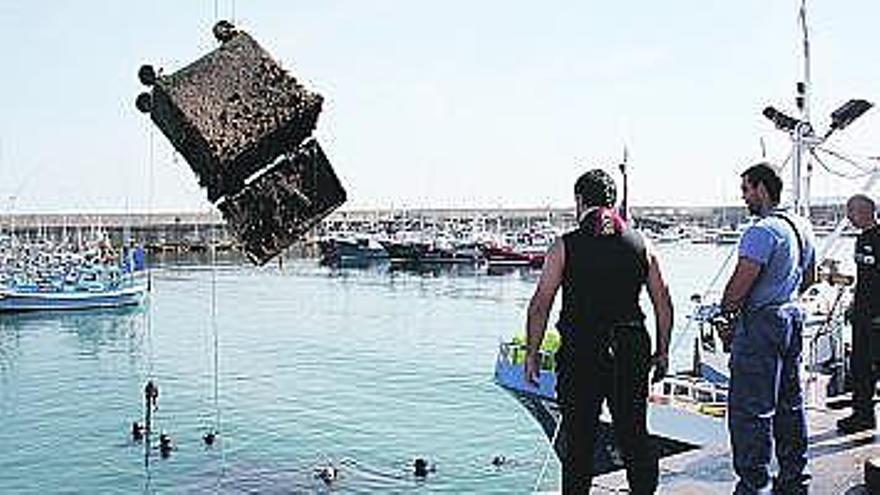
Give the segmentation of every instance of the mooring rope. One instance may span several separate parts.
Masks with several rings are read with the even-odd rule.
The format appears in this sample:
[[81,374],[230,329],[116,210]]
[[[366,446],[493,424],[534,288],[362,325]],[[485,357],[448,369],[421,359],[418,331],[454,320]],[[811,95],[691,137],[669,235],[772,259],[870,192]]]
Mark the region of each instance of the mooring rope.
[[561,417],[557,424],[551,439],[547,446],[543,462],[532,491],[537,492],[547,471],[552,454],[553,454],[562,423]]

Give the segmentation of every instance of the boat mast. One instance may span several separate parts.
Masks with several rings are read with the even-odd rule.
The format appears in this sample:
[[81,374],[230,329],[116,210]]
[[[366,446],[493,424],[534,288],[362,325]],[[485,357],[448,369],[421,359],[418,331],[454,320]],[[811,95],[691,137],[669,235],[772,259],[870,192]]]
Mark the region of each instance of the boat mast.
[[627,173],[628,151],[626,145],[624,145],[623,154],[623,160],[619,165],[619,169],[622,175],[623,185],[623,195],[620,207],[620,214],[624,221],[629,222],[628,205],[628,178]]
[[792,174],[793,198],[792,205],[796,213],[808,218],[810,213],[810,187],[812,171],[812,165],[808,157],[808,152],[815,143],[813,130],[810,120],[810,104],[809,97],[811,89],[810,70],[810,58],[808,28],[806,18],[806,0],[802,0],[799,12],[799,17],[803,38],[803,65],[804,75],[803,80],[796,84],[796,104],[800,114],[800,118],[791,135],[793,140],[793,159]]

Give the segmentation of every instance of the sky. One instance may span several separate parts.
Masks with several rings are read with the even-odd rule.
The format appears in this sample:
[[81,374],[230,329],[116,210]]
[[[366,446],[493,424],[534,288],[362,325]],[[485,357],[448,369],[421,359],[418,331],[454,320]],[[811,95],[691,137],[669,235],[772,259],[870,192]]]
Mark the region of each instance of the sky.
[[[570,207],[573,184],[579,174],[595,166],[615,172],[626,146],[629,158],[631,205],[713,205],[738,203],[739,172],[762,157],[762,139],[769,159],[780,163],[790,151],[790,140],[760,114],[765,105],[793,111],[795,82],[802,78],[801,35],[797,16],[800,0],[559,1],[543,3],[515,0],[321,0],[156,0],[136,2],[117,0],[0,0],[0,62],[0,212],[139,212],[206,211],[212,209],[191,170],[144,114],[134,108],[134,99],[144,88],[135,77],[144,62],[173,73],[217,46],[210,29],[218,18],[234,19],[302,83],[326,98],[315,134],[348,192],[347,208]],[[827,129],[830,112],[851,97],[880,102],[880,69],[875,51],[880,44],[880,2],[873,0],[808,1],[812,65],[812,116],[817,129]],[[828,146],[859,158],[880,155],[880,109],[875,108],[829,141]],[[833,178],[818,169],[813,195],[846,196],[860,183]],[[826,163],[840,173],[854,172],[850,166],[828,159]]]

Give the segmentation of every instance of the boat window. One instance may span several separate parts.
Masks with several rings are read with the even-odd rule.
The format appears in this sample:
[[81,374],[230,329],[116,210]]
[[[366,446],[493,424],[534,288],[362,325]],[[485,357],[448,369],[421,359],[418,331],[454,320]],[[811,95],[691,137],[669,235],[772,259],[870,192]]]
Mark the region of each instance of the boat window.
[[675,388],[674,395],[677,396],[690,396],[688,387],[682,385],[676,385]]

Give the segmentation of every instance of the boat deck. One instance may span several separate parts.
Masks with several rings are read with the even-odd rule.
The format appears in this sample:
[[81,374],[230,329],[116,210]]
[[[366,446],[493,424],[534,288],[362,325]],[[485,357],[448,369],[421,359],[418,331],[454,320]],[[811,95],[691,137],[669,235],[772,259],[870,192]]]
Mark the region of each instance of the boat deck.
[[[836,431],[836,421],[850,413],[848,408],[836,410],[812,407],[808,413],[810,438],[809,455],[810,469],[813,477],[810,492],[820,494],[843,494],[852,495],[869,493],[864,484],[864,463],[868,458],[880,456],[880,437],[875,430],[849,435],[839,435]],[[732,494],[737,478],[732,467],[730,447],[725,438],[725,442],[665,458],[660,461],[660,485],[658,493],[692,494]],[[626,493],[627,485],[624,472],[620,470],[597,477],[592,494]]]

